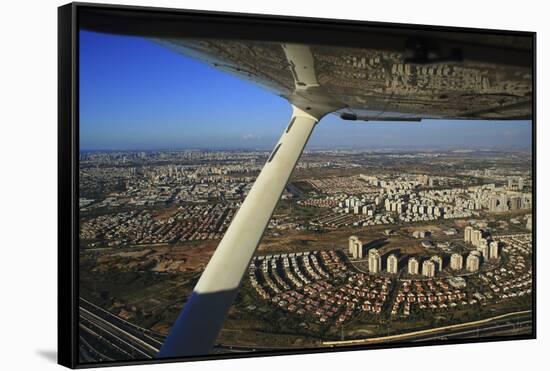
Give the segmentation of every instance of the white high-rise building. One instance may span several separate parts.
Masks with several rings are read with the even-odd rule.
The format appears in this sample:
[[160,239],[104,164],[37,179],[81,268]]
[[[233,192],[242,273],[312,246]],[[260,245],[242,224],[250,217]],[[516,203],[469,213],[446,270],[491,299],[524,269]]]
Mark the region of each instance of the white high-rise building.
[[358,237],[353,235],[349,237],[349,254],[352,256],[355,250],[356,241],[360,240],[358,238]]
[[436,255],[435,255],[431,257],[431,261],[433,261],[435,265],[436,271],[437,272],[441,272],[443,268],[443,260],[440,256]]
[[484,260],[488,260],[489,258],[489,247],[486,245],[488,244],[481,244],[477,249],[481,254]]
[[425,260],[422,264],[422,275],[426,276],[427,277],[434,277],[436,268],[434,262],[430,260]]
[[478,270],[479,270],[480,263],[479,252],[473,251],[468,256],[466,260],[466,269],[470,272],[474,272]]
[[362,250],[362,246],[360,241],[358,241],[355,246],[355,248],[353,254],[352,254],[354,259],[360,259],[363,257]]
[[471,242],[473,228],[471,226],[467,226],[464,231],[464,241],[467,243]]
[[477,246],[479,246],[482,239],[483,235],[481,230],[473,230],[471,234],[471,241],[472,245]]
[[408,274],[413,275],[418,275],[419,273],[419,263],[417,259],[413,257],[410,257],[408,261]]
[[374,273],[379,273],[381,268],[381,257],[377,249],[370,249],[368,255],[368,260],[369,272]]
[[499,245],[498,241],[493,241],[490,243],[489,254],[489,259],[498,259],[499,255]]
[[461,270],[463,266],[463,259],[462,255],[455,253],[451,255],[450,264],[451,269],[456,270]]
[[392,254],[388,256],[387,261],[387,272],[393,274],[397,274],[398,268],[398,261],[397,257],[393,254]]
[[349,241],[349,252],[353,259],[360,259],[364,256],[363,255],[362,243],[357,236],[350,236]]

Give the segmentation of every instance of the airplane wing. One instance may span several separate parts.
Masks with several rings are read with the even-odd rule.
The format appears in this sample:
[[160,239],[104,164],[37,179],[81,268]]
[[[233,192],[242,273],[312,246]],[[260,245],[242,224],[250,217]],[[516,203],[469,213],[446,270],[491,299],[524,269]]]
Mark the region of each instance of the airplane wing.
[[290,103],[302,107],[320,100],[330,102],[336,109],[335,113],[348,119],[373,120],[463,119],[481,119],[496,120],[527,119],[531,118],[532,94],[532,72],[530,67],[465,59],[460,47],[446,54],[423,51],[415,54],[415,50],[404,47],[402,51],[315,45],[276,43],[260,41],[163,39],[155,39],[158,43],[174,51],[200,59],[214,67],[253,82],[287,99]]
[[262,22],[262,16],[233,15],[233,21],[228,21],[223,13],[206,14],[189,12],[176,13],[144,12],[139,10],[101,9],[91,7],[81,10],[80,23],[82,28],[93,31],[147,37],[172,50],[201,60],[216,68],[249,80],[285,98],[293,105],[304,108],[310,103],[324,102],[334,107],[335,113],[348,119],[371,120],[466,119],[511,120],[531,118],[533,87],[533,38],[531,33],[480,30],[453,30],[448,28],[420,27],[374,23],[302,19],[299,29],[296,22],[283,17],[272,17],[266,22]]

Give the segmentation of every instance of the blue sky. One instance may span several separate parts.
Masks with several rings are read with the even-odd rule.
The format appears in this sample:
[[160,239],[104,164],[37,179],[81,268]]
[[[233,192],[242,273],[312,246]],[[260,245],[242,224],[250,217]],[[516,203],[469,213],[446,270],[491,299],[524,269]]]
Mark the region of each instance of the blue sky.
[[[253,84],[176,53],[143,38],[98,34],[80,31],[80,144],[82,150],[217,148],[271,148],[288,123],[291,112],[289,104],[283,99]],[[531,121],[506,122],[482,121],[424,121],[420,123],[394,123],[362,124],[344,121],[330,114],[317,126],[308,144],[308,148],[362,148],[416,146],[525,146],[531,146]]]

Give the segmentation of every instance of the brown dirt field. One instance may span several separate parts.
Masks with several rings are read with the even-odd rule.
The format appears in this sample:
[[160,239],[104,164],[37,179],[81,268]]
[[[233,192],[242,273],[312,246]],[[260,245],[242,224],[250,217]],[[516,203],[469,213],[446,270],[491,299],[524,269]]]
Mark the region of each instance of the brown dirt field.
[[160,219],[158,220],[166,219],[172,216],[176,211],[178,207],[179,206],[174,206],[163,209],[160,209],[152,210],[152,217],[155,219]]

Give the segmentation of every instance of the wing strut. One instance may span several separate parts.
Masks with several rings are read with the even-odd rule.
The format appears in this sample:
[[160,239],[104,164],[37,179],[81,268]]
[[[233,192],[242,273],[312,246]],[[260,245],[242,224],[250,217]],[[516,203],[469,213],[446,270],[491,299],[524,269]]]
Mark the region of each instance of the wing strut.
[[226,318],[229,310],[238,292],[242,279],[246,272],[252,257],[262,237],[274,210],[297,162],[316,124],[325,113],[310,113],[294,106],[291,120],[234,218],[181,312],[159,352],[156,358],[195,356],[207,355],[211,350]]

